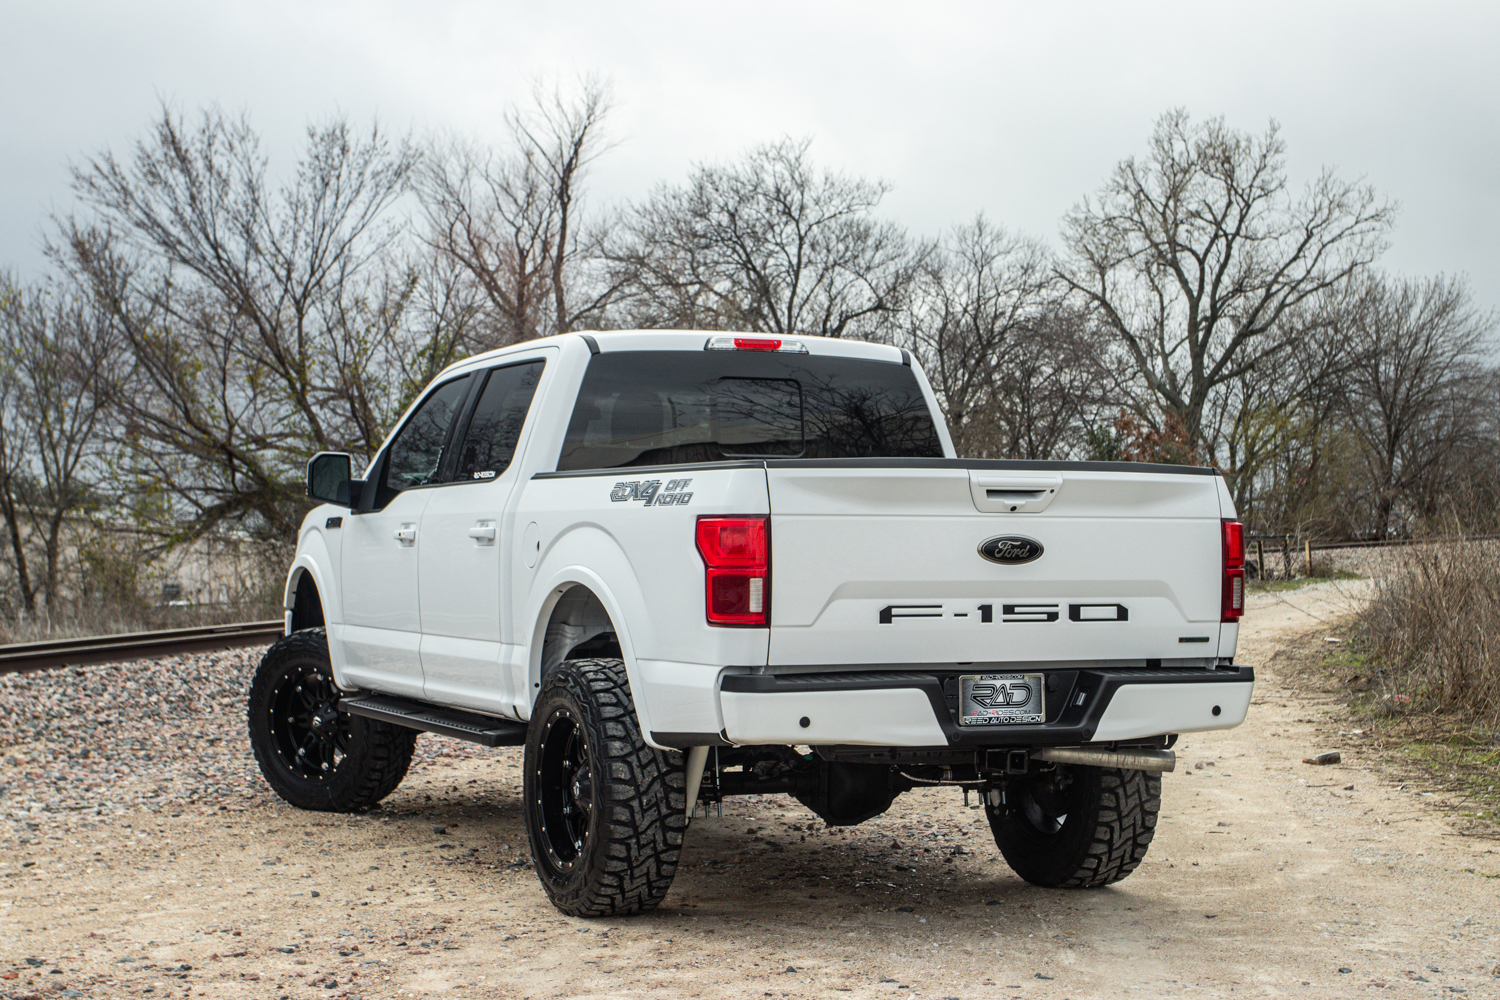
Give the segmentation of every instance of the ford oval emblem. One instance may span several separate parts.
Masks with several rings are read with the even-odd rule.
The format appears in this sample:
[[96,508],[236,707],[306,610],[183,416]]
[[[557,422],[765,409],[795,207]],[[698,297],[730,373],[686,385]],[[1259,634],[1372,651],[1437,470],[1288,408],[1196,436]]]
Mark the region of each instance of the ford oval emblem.
[[1024,564],[1035,560],[1043,554],[1044,549],[1041,543],[1033,539],[1022,536],[1001,536],[984,540],[978,547],[979,554],[988,561],[1005,564]]

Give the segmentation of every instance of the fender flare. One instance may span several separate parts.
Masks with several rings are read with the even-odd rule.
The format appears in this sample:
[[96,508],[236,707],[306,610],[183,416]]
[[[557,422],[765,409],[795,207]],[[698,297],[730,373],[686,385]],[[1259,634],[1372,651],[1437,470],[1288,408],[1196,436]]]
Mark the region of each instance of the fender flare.
[[516,706],[518,718],[529,721],[535,694],[540,684],[541,661],[547,625],[558,602],[566,592],[576,586],[582,586],[591,591],[605,609],[615,630],[631,690],[634,707],[642,733],[651,733],[649,706],[642,696],[645,689],[637,664],[635,649],[624,609],[614,590],[598,572],[582,565],[572,564],[559,567],[532,591],[542,597],[533,615],[526,657],[526,687]]
[[336,683],[341,687],[348,688],[341,680],[344,668],[341,643],[334,641],[333,631],[343,622],[337,589],[334,585],[331,555],[321,531],[310,528],[302,533],[296,554],[288,571],[283,596],[286,623],[289,630],[298,584],[303,575],[310,575],[317,589],[324,616],[325,626],[330,629],[329,653]]

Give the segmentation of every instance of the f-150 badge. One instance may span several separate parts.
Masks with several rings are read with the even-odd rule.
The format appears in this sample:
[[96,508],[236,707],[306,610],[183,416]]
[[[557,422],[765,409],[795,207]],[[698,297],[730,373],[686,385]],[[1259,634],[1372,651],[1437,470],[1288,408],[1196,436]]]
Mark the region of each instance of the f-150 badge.
[[[961,606],[965,610],[946,610],[943,604],[922,604],[888,605],[878,610],[878,622],[882,625],[890,625],[901,619],[934,618],[972,618],[983,624],[996,622],[994,603]],[[1001,603],[999,621],[1003,623],[1050,623],[1059,621],[1061,614],[1061,603]],[[1128,608],[1122,604],[1110,602],[1106,603],[1067,603],[1067,619],[1072,622],[1125,622],[1130,620]]]
[[654,506],[687,505],[691,501],[693,494],[687,490],[693,480],[690,478],[669,480],[663,490],[662,480],[619,482],[614,484],[610,497],[611,502],[623,502],[637,500],[644,501],[645,506]]

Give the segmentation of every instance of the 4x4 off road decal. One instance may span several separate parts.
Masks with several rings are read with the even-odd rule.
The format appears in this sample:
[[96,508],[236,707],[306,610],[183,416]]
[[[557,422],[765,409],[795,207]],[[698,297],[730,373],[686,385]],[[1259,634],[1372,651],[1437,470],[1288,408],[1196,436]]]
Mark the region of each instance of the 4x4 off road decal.
[[638,500],[644,501],[645,506],[654,506],[687,505],[691,501],[693,494],[687,488],[693,482],[691,478],[669,480],[663,490],[661,480],[636,481],[615,483],[610,495],[611,502],[622,502]]

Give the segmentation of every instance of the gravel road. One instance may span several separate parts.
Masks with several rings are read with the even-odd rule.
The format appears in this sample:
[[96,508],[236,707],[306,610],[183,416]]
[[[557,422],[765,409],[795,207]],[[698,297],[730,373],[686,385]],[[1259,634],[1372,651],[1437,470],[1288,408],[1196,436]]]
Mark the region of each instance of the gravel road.
[[[1360,595],[1358,585],[1326,585],[1251,599],[1239,659],[1261,667],[1249,723],[1229,733],[1189,735],[1178,744],[1179,772],[1166,776],[1162,822],[1147,862],[1122,884],[1090,892],[1043,891],[1019,881],[1001,862],[979,809],[966,809],[958,792],[931,790],[904,795],[887,815],[851,830],[829,830],[788,797],[730,799],[722,816],[695,820],[673,891],[654,915],[596,922],[562,917],[547,904],[528,865],[518,802],[520,756],[423,735],[411,776],[379,809],[361,817],[302,813],[281,805],[261,783],[243,737],[242,694],[255,656],[233,653],[0,678],[0,997],[768,997],[1088,998],[1125,996],[1500,997],[1500,844],[1455,834],[1420,788],[1383,781],[1353,735],[1339,733],[1330,709],[1282,685],[1273,655],[1286,644],[1325,641]],[[1343,752],[1343,764],[1313,768],[1301,758],[1331,748]]]

